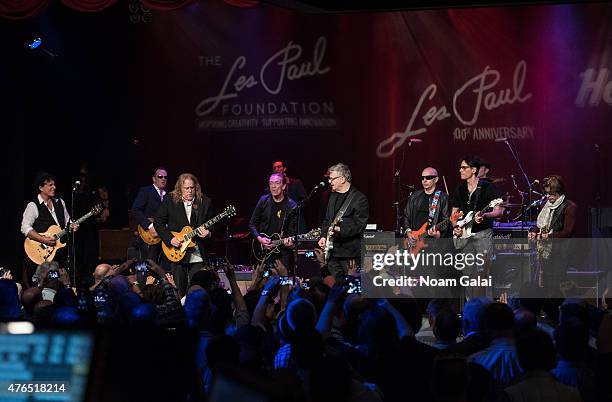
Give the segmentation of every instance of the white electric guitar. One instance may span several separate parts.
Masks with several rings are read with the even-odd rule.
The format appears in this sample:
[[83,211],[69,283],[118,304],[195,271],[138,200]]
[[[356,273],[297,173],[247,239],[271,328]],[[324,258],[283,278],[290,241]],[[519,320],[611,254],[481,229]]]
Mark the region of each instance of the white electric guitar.
[[457,221],[455,226],[464,229],[461,236],[453,235],[454,239],[455,247],[459,249],[463,248],[467,243],[467,239],[473,236],[472,227],[475,222],[475,217],[477,213],[481,215],[489,209],[493,209],[504,203],[502,198],[498,198],[491,201],[486,207],[481,210],[477,212],[473,211],[469,211],[461,220]]

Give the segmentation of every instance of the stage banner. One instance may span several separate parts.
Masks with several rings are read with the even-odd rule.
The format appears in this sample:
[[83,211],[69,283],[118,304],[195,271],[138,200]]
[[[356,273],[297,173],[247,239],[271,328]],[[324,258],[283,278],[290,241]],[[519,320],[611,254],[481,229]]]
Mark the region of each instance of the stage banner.
[[[199,2],[175,12],[152,12],[146,23],[134,24],[134,37],[139,46],[134,52],[132,74],[143,74],[145,84],[133,93],[138,133],[154,139],[173,138],[177,144],[203,155],[186,163],[188,168],[210,172],[224,166],[245,185],[232,195],[238,198],[261,188],[273,159],[290,160],[291,173],[303,179],[307,187],[316,184],[328,165],[343,160],[353,168],[354,184],[370,197],[371,220],[389,228],[393,223],[392,203],[396,200],[394,180],[419,187],[422,168],[436,166],[451,192],[459,182],[459,159],[466,154],[477,154],[492,163],[491,174],[509,195],[518,195],[510,177],[525,191],[525,179],[517,164],[516,155],[531,180],[555,173],[565,177],[570,198],[585,207],[610,198],[608,190],[597,184],[609,178],[609,164],[603,162],[610,149],[612,121],[612,6],[608,4],[582,4],[331,15],[307,15],[265,5],[249,9],[237,9],[218,2]],[[225,178],[205,173],[213,188],[221,188]],[[158,142],[150,141],[143,158],[155,149]]]

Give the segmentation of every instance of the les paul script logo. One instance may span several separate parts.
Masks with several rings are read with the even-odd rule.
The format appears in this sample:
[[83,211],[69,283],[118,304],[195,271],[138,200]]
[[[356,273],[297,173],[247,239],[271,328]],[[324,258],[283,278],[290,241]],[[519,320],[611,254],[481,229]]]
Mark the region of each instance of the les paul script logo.
[[314,48],[311,61],[298,62],[303,52],[302,46],[290,42],[283,48],[270,57],[262,66],[259,72],[258,79],[253,75],[238,74],[245,67],[247,60],[245,56],[238,57],[230,69],[218,94],[201,101],[196,108],[196,114],[201,117],[207,115],[217,108],[222,101],[238,97],[238,94],[244,90],[260,85],[271,95],[276,95],[280,93],[286,80],[297,80],[308,76],[323,75],[329,72],[331,67],[322,67],[327,45],[326,37],[319,37]]
[[[478,75],[470,79],[453,94],[453,114],[463,125],[472,126],[477,122],[482,106],[487,110],[493,110],[507,104],[524,103],[532,97],[531,93],[522,95],[527,69],[526,61],[522,60],[517,64],[514,71],[512,88],[507,88],[496,91],[495,87],[500,79],[499,71],[492,69],[488,66]],[[452,117],[445,106],[433,106],[421,116],[423,123],[420,127],[414,123],[421,110],[425,100],[432,100],[438,90],[436,84],[431,84],[423,92],[413,112],[410,120],[404,132],[394,134],[380,143],[377,149],[377,155],[382,158],[391,156],[410,137],[425,133],[432,123]],[[465,94],[474,94],[469,100],[474,103],[468,108],[471,113],[460,113],[458,109],[462,101],[466,102]]]

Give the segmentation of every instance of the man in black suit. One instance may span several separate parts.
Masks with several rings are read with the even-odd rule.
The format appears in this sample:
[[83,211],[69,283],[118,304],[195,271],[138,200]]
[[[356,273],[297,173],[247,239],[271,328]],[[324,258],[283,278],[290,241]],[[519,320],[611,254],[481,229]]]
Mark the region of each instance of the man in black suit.
[[[164,200],[155,216],[154,227],[164,243],[169,246],[180,247],[182,242],[179,238],[175,237],[171,232],[180,232],[186,225],[194,229],[211,219],[213,215],[211,198],[203,196],[200,184],[195,176],[189,173],[180,174],[174,189]],[[176,284],[181,295],[185,295],[189,286],[191,279],[195,273],[203,268],[204,240],[212,235],[207,229],[198,228],[197,235],[194,239],[196,247],[188,249],[187,255],[178,263],[169,263]]]
[[[347,272],[350,260],[359,260],[361,253],[361,239],[365,229],[369,215],[369,207],[367,197],[352,184],[352,177],[349,167],[341,162],[329,168],[329,181],[332,192],[329,198],[326,214],[321,226],[323,234],[329,233],[333,242],[333,247],[330,258],[327,262],[327,266],[330,272],[336,279],[341,280]],[[333,226],[331,225],[346,202],[347,206],[340,222]],[[321,237],[318,243],[320,247],[324,249],[326,245],[326,237]]]
[[[130,211],[131,218],[144,229],[148,231],[154,238],[159,236],[153,225],[153,219],[163,200],[166,194],[166,190],[168,174],[165,168],[158,167],[153,170],[152,185],[145,186],[140,188]],[[157,262],[161,249],[160,244],[150,245],[146,244],[139,236],[136,242],[136,247],[140,250],[142,259],[151,259]]]

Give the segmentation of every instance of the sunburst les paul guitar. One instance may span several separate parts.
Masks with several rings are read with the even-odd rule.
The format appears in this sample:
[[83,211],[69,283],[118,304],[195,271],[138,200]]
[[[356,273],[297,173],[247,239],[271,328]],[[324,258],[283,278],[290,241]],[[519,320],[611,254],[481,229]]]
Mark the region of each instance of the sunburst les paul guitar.
[[[66,243],[61,243],[61,238],[69,232],[69,228],[63,229],[57,225],[51,225],[45,233],[40,233],[40,235],[52,238],[56,241],[55,245],[51,246],[26,237],[24,244],[24,249],[26,254],[30,260],[39,265],[46,261],[52,261],[55,257],[57,250],[65,247]],[[73,224],[80,224],[91,217],[100,213],[104,209],[103,205],[99,204],[95,206],[86,214],[72,223]]]
[[181,245],[179,247],[169,246],[162,242],[162,249],[166,257],[173,262],[180,262],[185,256],[188,248],[192,248],[196,245],[193,239],[197,234],[198,229],[208,229],[224,218],[229,218],[235,216],[236,210],[234,206],[229,205],[225,207],[224,211],[195,229],[189,226],[185,226],[180,232],[171,232],[172,235],[181,241]]
[[[139,236],[147,245],[153,245],[158,244],[161,240],[160,236],[155,236],[151,234],[149,230],[142,227],[139,224],[137,228]],[[152,219],[148,219],[151,221],[152,223]]]

